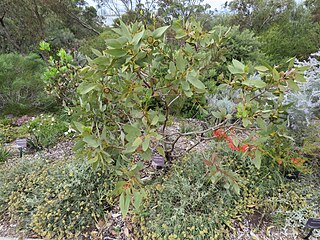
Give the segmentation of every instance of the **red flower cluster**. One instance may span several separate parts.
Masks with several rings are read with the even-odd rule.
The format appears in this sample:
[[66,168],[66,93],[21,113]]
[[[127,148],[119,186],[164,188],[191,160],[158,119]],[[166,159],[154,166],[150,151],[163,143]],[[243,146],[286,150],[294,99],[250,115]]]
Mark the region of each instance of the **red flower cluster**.
[[293,158],[291,159],[294,164],[298,166],[300,166],[306,161],[300,158],[294,159],[296,158]]
[[218,129],[213,131],[212,136],[214,136],[216,139],[220,140],[227,137],[227,135],[225,131],[225,130],[222,129]]
[[246,144],[236,147],[233,142],[232,138],[226,134],[225,130],[221,129],[216,129],[218,130],[213,131],[212,136],[214,137],[218,140],[225,139],[228,145],[228,147],[234,151],[243,152],[243,153],[248,151],[250,150],[250,146]]
[[[300,166],[306,161],[304,159],[298,158],[293,158],[292,156],[291,160],[294,165]],[[280,165],[284,164],[283,163],[281,160],[277,163]]]

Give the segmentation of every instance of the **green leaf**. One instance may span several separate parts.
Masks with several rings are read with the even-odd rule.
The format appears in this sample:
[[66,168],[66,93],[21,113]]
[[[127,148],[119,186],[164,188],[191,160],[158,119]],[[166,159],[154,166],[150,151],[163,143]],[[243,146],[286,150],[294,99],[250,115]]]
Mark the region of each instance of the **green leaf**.
[[89,135],[91,136],[85,136],[83,139],[83,141],[87,143],[90,147],[96,148],[100,146],[100,143],[96,140],[95,136]]
[[192,97],[193,95],[194,94],[190,91],[184,91],[185,95],[188,97]]
[[172,62],[170,62],[169,65],[169,72],[172,77],[174,77],[176,74],[176,68],[174,63]]
[[119,49],[107,49],[105,52],[115,57],[122,57],[126,55],[127,53],[126,51]]
[[213,111],[211,112],[214,117],[218,119],[222,119],[222,115],[221,112],[217,112]]
[[195,87],[198,89],[203,90],[205,90],[205,85],[198,79],[199,77],[199,73],[194,70],[193,70],[187,74],[186,79],[189,82]]
[[156,38],[156,39],[161,37],[170,26],[162,26],[164,27],[157,28],[153,33],[153,37]]
[[255,69],[260,72],[265,72],[269,70],[270,69],[264,66],[256,66]]
[[77,141],[73,148],[74,151],[77,151],[84,148],[86,143],[84,141],[80,140],[78,141]]
[[297,84],[297,83],[292,80],[288,80],[287,83],[289,88],[293,91],[299,91],[300,90],[298,85]]
[[133,38],[131,42],[133,45],[137,45],[143,36],[144,34],[144,29],[143,31],[136,34]]
[[98,57],[102,57],[103,56],[101,52],[99,50],[92,48],[91,47],[91,51]]
[[164,147],[158,146],[156,149],[159,154],[164,157],[165,157],[165,152],[163,148]]
[[238,195],[240,195],[240,188],[238,184],[237,183],[233,183],[232,186],[233,191]]
[[242,120],[243,126],[246,128],[252,124],[250,120],[246,118],[245,118],[243,119]]
[[176,39],[181,39],[187,36],[187,34],[185,30],[183,29],[178,29],[176,32]]
[[121,20],[120,21],[120,26],[121,32],[120,36],[124,36],[125,37],[130,41],[132,37],[130,32],[126,24]]
[[132,144],[133,147],[137,147],[141,145],[142,143],[143,142],[141,137],[137,137]]
[[228,65],[228,71],[229,69],[230,73],[235,74],[241,74],[244,72],[237,69],[233,66],[232,65]]
[[149,148],[150,142],[150,136],[148,135],[146,136],[145,137],[145,138],[142,144],[142,149],[144,152]]
[[295,57],[290,58],[287,62],[288,64],[289,62],[288,67],[289,69],[293,67],[294,67]]
[[278,71],[274,68],[273,67],[272,75],[273,73],[273,77],[277,82],[280,78],[280,75]]
[[50,48],[50,44],[44,41],[41,41],[39,45],[40,45],[40,50],[45,51],[50,51],[51,49]]
[[295,76],[295,80],[299,82],[306,82],[306,79],[303,74],[301,74],[297,73]]
[[122,192],[120,196],[120,208],[123,218],[125,218],[128,212],[130,204],[130,195],[125,193],[126,192]]
[[260,151],[258,150],[255,151],[255,156],[252,160],[253,163],[257,169],[260,169],[261,165],[261,161],[262,155]]
[[129,135],[134,136],[136,137],[141,135],[141,133],[140,129],[132,125],[128,124],[123,127],[123,128],[126,134],[127,133]]
[[140,209],[142,203],[143,193],[136,191],[134,191],[133,194],[133,199],[134,199],[133,203],[135,210],[139,210],[139,207]]
[[234,68],[240,72],[240,73],[244,73],[245,71],[245,65],[243,64],[239,61],[235,59],[232,60],[232,61]]
[[176,65],[177,69],[181,72],[184,72],[186,67],[186,61],[187,60],[183,59],[183,56],[181,52],[180,51],[177,55],[176,60]]
[[268,130],[267,129],[267,126],[265,121],[260,117],[259,116],[256,120],[257,125],[258,123],[259,128],[260,128],[264,131]]
[[181,81],[181,86],[184,91],[190,91],[190,86],[188,82],[186,81]]
[[98,85],[95,83],[82,83],[78,88],[78,92],[82,95],[86,94],[95,89]]
[[110,48],[117,49],[121,49],[123,48],[123,44],[119,41],[116,39],[108,39],[107,38],[106,43],[109,48],[110,50]]
[[73,121],[73,123],[76,128],[76,130],[77,130],[81,133],[83,133],[83,130],[85,126],[81,123],[76,121]]
[[152,152],[150,148],[145,151],[146,152],[141,153],[141,157],[145,160],[150,160],[152,155]]
[[90,158],[88,161],[89,164],[93,164],[97,163],[99,159],[98,159],[97,155],[96,157]]
[[159,121],[159,115],[155,115],[153,119],[152,120],[151,125],[157,125],[157,124]]
[[260,80],[256,79],[258,80],[251,80],[250,79],[243,81],[242,84],[250,87],[262,88],[266,87],[267,84],[264,81]]

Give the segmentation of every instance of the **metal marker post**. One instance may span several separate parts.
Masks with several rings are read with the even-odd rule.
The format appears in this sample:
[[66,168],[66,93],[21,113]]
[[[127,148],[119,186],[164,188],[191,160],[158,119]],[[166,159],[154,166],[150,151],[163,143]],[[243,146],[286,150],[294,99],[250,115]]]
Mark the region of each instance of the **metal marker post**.
[[16,144],[20,152],[19,155],[20,158],[22,158],[23,148],[26,148],[27,146],[27,140],[25,139],[17,139],[16,142]]

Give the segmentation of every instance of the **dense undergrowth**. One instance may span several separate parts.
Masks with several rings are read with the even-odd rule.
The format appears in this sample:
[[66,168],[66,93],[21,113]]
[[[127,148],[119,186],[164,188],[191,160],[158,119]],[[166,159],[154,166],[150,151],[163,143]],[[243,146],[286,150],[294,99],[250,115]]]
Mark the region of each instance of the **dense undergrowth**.
[[[317,160],[309,160],[307,164],[308,171],[293,178],[278,165],[264,158],[258,171],[252,164],[249,157],[243,156],[243,153],[224,148],[221,142],[213,143],[202,153],[195,152],[189,156],[174,162],[168,173],[152,179],[147,190],[147,197],[143,205],[143,210],[139,213],[134,213],[130,218],[135,227],[129,235],[135,239],[219,239],[236,233],[237,225],[247,219],[256,218],[253,227],[258,234],[263,225],[270,226],[274,225],[281,231],[294,229],[303,235],[303,227],[308,217],[320,217],[318,209],[320,200],[319,181],[319,168]],[[86,239],[92,232],[96,231],[95,223],[105,219],[114,206],[113,181],[109,176],[107,172],[100,169],[94,169],[85,161],[53,161],[35,158],[22,160],[11,166],[0,165],[0,206],[1,218],[17,224],[17,231],[26,231],[40,236],[61,239]],[[206,164],[206,160],[210,159],[214,156],[222,171],[230,173],[241,188],[239,194],[235,194],[227,178],[222,176],[214,180],[211,166]]]
[[93,170],[87,162],[75,161],[62,161],[52,162],[42,159],[25,159],[13,166],[0,169],[0,211],[2,218],[18,224],[18,231],[21,230],[33,232],[40,236],[54,239],[75,238],[82,238],[86,240],[85,233],[90,231],[96,222],[104,217],[110,209],[112,204],[111,193],[112,179],[108,178],[108,173],[99,169]]
[[213,185],[210,178],[211,172],[202,160],[209,158],[212,152],[217,152],[217,144],[203,154],[197,153],[176,163],[172,168],[167,176],[155,181],[149,191],[149,197],[146,203],[144,211],[139,217],[141,227],[140,236],[146,239],[214,239],[228,238],[233,232],[237,223],[252,218],[255,214],[256,222],[251,223],[258,233],[263,224],[275,224],[280,229],[294,229],[302,231],[306,220],[310,217],[319,217],[319,181],[317,173],[320,167],[314,168],[314,175],[301,175],[298,179],[290,180],[287,174],[277,165],[271,164],[268,160],[264,159],[260,170],[256,170],[249,160],[231,152],[226,152],[220,149],[218,157],[221,162],[221,168],[225,171],[231,171],[236,173],[235,177],[241,186],[240,195],[234,195],[228,187],[228,183],[223,178]]

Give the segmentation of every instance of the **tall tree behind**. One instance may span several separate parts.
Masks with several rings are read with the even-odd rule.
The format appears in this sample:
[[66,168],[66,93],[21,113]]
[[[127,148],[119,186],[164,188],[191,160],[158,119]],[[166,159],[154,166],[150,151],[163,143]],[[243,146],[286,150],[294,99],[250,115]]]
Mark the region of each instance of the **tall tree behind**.
[[320,0],[306,0],[305,3],[305,4],[310,10],[313,17],[313,20],[316,22],[320,23]]
[[255,30],[256,32],[260,32],[267,29],[272,24],[279,21],[283,18],[287,18],[290,13],[296,4],[294,0],[231,0],[227,5],[233,14],[231,21],[233,25],[240,25],[240,29],[246,29]]
[[[63,0],[59,1],[45,0],[2,0],[0,3],[0,52],[10,52],[14,51],[24,53],[31,51],[41,40],[50,40],[61,37],[61,31],[56,31],[64,29],[76,38],[80,39],[90,35],[97,34],[100,32],[96,29],[99,28],[98,20],[96,12],[93,7],[87,7],[84,0]],[[52,33],[56,33],[56,36],[52,36]]]

